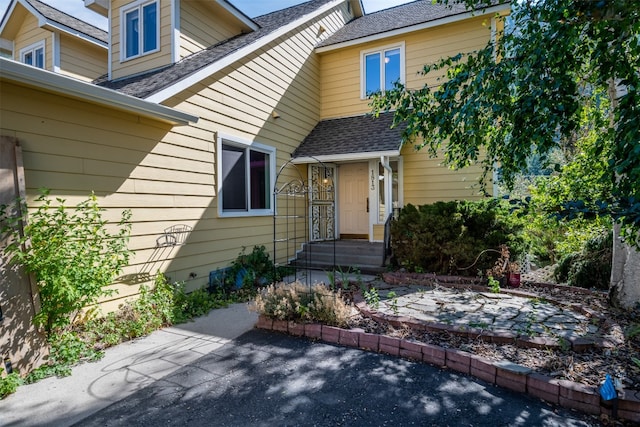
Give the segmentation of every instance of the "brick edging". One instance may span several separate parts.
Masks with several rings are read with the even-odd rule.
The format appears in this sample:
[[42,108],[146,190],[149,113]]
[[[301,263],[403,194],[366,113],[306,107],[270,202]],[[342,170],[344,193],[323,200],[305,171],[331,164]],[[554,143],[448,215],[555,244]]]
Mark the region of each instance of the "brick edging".
[[[401,357],[471,375],[492,384],[532,396],[557,405],[595,415],[612,415],[612,408],[601,401],[597,388],[565,380],[557,380],[542,374],[537,373],[526,367],[505,361],[496,362],[461,350],[444,348],[439,346],[382,335],[368,333],[360,329],[346,329],[314,323],[303,324],[291,321],[272,319],[260,314],[256,327],[262,329],[302,336],[327,342]],[[625,420],[640,423],[640,391],[632,391],[626,390],[618,396],[618,417]]]

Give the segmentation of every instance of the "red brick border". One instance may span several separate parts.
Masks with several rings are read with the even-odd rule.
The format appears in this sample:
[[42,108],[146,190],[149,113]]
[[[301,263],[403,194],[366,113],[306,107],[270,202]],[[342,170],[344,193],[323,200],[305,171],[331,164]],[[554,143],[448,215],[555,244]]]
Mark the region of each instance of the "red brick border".
[[[544,375],[533,372],[528,368],[505,361],[494,362],[479,356],[455,349],[447,349],[435,345],[423,343],[382,335],[367,333],[360,329],[346,329],[318,324],[299,324],[295,322],[272,320],[264,316],[259,316],[256,327],[262,329],[283,332],[298,336],[302,335],[312,339],[321,339],[327,342],[406,358],[472,375],[487,382],[541,399],[550,403],[596,415],[602,414],[611,415],[610,405],[602,404],[597,388],[565,380],[556,380]],[[618,418],[640,424],[640,391],[626,390],[618,395]]]

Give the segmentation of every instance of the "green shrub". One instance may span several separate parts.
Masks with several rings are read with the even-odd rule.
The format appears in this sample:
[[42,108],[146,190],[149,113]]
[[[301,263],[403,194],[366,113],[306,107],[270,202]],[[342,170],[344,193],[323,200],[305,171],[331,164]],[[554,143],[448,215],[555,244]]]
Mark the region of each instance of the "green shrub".
[[308,322],[315,321],[335,326],[345,326],[352,310],[342,297],[340,291],[333,292],[325,284],[316,284],[307,286],[299,282],[294,282],[289,284],[282,283],[269,285],[257,295],[251,307],[258,314],[281,320],[288,320],[302,322]]
[[[0,399],[2,399],[8,395],[13,393],[17,390],[18,386],[24,382],[16,372],[12,372],[4,377],[0,377]],[[3,368],[0,368],[0,375],[1,375],[4,370]]]
[[64,199],[56,198],[57,206],[54,205],[47,191],[43,191],[37,201],[40,205],[27,216],[26,204],[19,202],[14,207],[3,206],[0,210],[0,219],[4,224],[1,231],[12,234],[13,240],[5,249],[12,263],[23,265],[25,270],[35,274],[41,301],[41,310],[35,320],[44,326],[49,335],[57,328],[68,327],[83,308],[95,304],[99,298],[113,293],[107,287],[128,263],[131,253],[127,247],[131,225],[127,223],[131,215],[129,211],[124,211],[117,229],[112,234],[106,221],[102,217],[102,209],[98,206],[97,197],[93,194],[72,209],[66,208]]
[[508,246],[513,260],[519,260],[526,251],[525,239],[522,234],[522,224],[510,210],[507,204],[498,200],[491,199],[477,202],[462,201],[450,202],[442,202],[416,207],[410,204],[402,209],[397,220],[392,223],[391,233],[392,245],[395,262],[400,266],[413,271],[425,271],[446,274],[475,275],[492,267],[499,254],[499,247],[503,244]]
[[556,279],[560,282],[565,282],[570,285],[588,288],[595,288],[604,290],[608,290],[610,282],[612,263],[613,234],[610,230],[599,234],[589,239],[584,245],[583,249],[579,252],[571,253],[563,258],[554,272]]

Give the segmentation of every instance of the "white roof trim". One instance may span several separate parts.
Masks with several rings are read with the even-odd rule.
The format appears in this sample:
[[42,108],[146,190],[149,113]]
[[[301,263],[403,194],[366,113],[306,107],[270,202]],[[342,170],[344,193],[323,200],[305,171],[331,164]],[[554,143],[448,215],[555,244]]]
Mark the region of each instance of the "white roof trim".
[[105,106],[129,112],[175,125],[184,125],[197,122],[199,117],[161,105],[153,103],[79,80],[4,58],[0,58],[0,78],[54,92],[92,102],[96,102]]
[[183,91],[209,76],[221,70],[280,37],[299,26],[303,23],[312,19],[341,4],[345,0],[334,0],[314,12],[306,15],[275,31],[234,52],[215,62],[206,66],[175,83],[149,96],[145,99],[152,102],[160,103]]
[[465,20],[473,17],[477,17],[497,13],[504,10],[510,6],[507,4],[500,5],[491,7],[483,10],[479,10],[470,12],[466,12],[406,27],[351,40],[317,48],[315,52],[321,53],[335,50],[392,37],[439,26]]
[[[13,13],[16,5],[19,3],[38,19],[38,24],[41,28],[46,26],[51,28],[74,36],[103,48],[107,49],[107,43],[59,23],[46,18],[36,9],[27,2],[23,0],[12,0],[12,2],[8,8],[3,20],[0,24],[0,33],[3,31],[10,17]],[[84,22],[88,25],[94,25]]]
[[400,150],[395,150],[391,151],[386,151],[368,152],[360,153],[338,154],[325,155],[309,157],[304,157],[294,158],[292,161],[293,164],[300,164],[315,163],[319,161],[325,163],[362,160],[378,159],[382,156],[389,157],[396,157],[400,155]]
[[255,31],[260,28],[258,24],[234,6],[225,0],[216,0],[216,3],[222,7],[250,28]]

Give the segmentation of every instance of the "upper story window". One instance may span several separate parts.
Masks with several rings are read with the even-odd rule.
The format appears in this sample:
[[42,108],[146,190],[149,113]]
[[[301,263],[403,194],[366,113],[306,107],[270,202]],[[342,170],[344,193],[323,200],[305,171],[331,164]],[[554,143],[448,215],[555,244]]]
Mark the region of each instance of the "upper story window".
[[362,72],[361,87],[361,97],[365,98],[375,92],[389,90],[393,88],[393,84],[398,81],[404,84],[404,45],[391,46],[375,50],[363,51],[361,54],[361,68]]
[[271,197],[273,192],[273,186],[275,170],[275,148],[260,144],[242,142],[220,137],[218,146],[219,194],[218,203],[220,216],[246,216],[269,215],[273,213]]
[[45,65],[45,42],[44,40],[26,47],[20,50],[20,61],[23,63],[44,69]]
[[150,53],[155,52],[159,50],[160,31],[159,14],[159,1],[140,0],[121,8],[121,60],[126,60],[135,58]]

